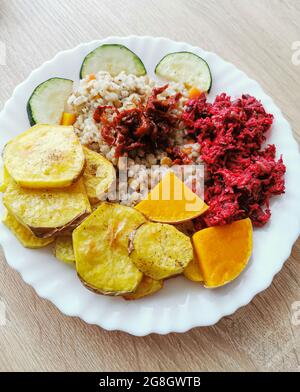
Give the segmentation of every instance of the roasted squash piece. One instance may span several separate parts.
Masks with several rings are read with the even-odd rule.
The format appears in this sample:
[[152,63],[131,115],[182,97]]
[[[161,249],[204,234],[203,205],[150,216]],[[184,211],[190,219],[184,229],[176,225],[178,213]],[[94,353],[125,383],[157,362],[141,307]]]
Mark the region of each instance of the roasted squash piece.
[[12,214],[6,211],[5,215],[3,219],[3,223],[7,226],[19,241],[24,247],[29,248],[35,249],[44,247],[48,245],[54,241],[54,238],[39,238],[35,237],[31,231],[26,227],[21,224]]
[[143,213],[146,217],[152,221],[164,223],[180,223],[194,218],[205,212],[209,207],[193,192],[170,170],[157,185],[148,193],[147,197],[135,206],[136,209]]
[[97,203],[101,198],[109,189],[115,180],[116,176],[115,170],[111,162],[110,162],[101,155],[91,150],[86,147],[83,147],[86,160],[86,165],[83,176],[84,184],[91,204]]
[[153,279],[158,280],[182,273],[193,257],[193,248],[189,237],[179,231],[173,226],[167,224],[153,223],[149,222],[144,224],[138,228],[133,238],[131,258],[139,270]]
[[24,187],[31,188],[59,188],[66,187],[77,181],[83,173],[85,163],[85,159],[82,147],[79,140],[75,134],[72,126],[39,125],[35,125],[9,142],[4,149],[3,155],[4,163],[9,173],[18,184]]
[[64,262],[68,264],[74,264],[75,262],[75,258],[73,246],[72,237],[71,235],[61,235],[56,238],[54,251],[55,257],[59,260]]
[[227,225],[211,227],[199,231],[193,235],[193,243],[203,277],[205,287],[212,288],[222,286],[239,276],[247,264],[252,252],[252,227],[251,220],[249,218],[237,221]]
[[153,294],[158,291],[163,287],[163,280],[155,280],[145,275],[144,275],[142,280],[135,291],[135,292],[128,294],[123,295],[124,299],[129,300],[134,300],[142,298],[149,295]]
[[139,226],[145,222],[144,216],[133,208],[123,206],[118,204],[114,204],[103,202],[81,225],[74,230],[73,235],[73,243],[75,255],[77,272],[79,277],[86,287],[99,293],[110,295],[122,295],[128,293],[134,292],[142,279],[142,274],[134,264],[129,256],[128,251],[129,237]]
[[194,257],[184,270],[183,275],[188,279],[195,282],[203,282],[203,278],[198,261],[196,258],[197,257]]
[[71,226],[76,226],[92,211],[85,190],[82,179],[68,188],[44,190],[40,189],[28,189],[20,187],[10,176],[9,182],[3,195],[3,203],[9,212],[15,216],[23,225],[29,228],[36,237],[43,238],[48,238],[59,232],[66,230]]

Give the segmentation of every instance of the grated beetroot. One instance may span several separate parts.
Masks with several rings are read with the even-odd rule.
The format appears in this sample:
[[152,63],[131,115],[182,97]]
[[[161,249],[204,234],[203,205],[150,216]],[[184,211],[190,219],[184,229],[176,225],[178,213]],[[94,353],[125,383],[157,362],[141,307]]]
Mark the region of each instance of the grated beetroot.
[[239,219],[250,217],[254,226],[262,226],[269,220],[271,213],[269,206],[269,201],[272,196],[284,193],[284,179],[285,167],[281,157],[277,162],[275,158],[276,150],[274,145],[269,145],[262,150],[262,145],[266,139],[266,133],[271,127],[273,120],[273,115],[267,113],[260,102],[247,94],[232,102],[230,97],[224,93],[216,97],[214,103],[208,103],[204,94],[196,99],[188,100],[182,118],[188,129],[187,132],[197,139],[200,145],[201,158],[206,163],[207,177],[205,191],[205,200],[209,205],[209,210],[196,221],[197,227],[220,225],[226,224]]

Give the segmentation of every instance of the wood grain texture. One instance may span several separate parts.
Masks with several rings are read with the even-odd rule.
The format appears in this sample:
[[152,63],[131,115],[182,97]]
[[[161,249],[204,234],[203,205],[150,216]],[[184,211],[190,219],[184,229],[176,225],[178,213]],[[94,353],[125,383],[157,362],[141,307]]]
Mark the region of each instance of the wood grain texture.
[[[259,295],[247,306],[241,309],[232,316],[224,318],[215,327],[194,329],[187,333],[164,336],[152,335],[142,338],[136,338],[120,332],[108,332],[77,319],[64,316],[49,302],[38,297],[32,288],[23,282],[19,274],[7,265],[2,254],[0,258],[0,297],[6,306],[8,320],[5,326],[0,326],[0,370],[13,371],[115,371],[160,371],[289,370],[300,371],[300,326],[292,325],[292,303],[300,300],[300,241],[298,240],[288,261],[267,290]],[[299,108],[300,88],[300,66],[292,65],[292,42],[300,40],[300,2],[296,0],[219,0],[215,1],[145,0],[113,0],[107,1],[85,0],[0,0],[0,40],[7,45],[7,66],[0,66],[0,107],[10,97],[14,88],[34,69],[61,50],[71,48],[80,43],[112,35],[143,35],[166,36],[176,40],[186,41],[217,53],[237,66],[259,82],[267,93],[272,96],[292,125],[299,142],[300,135],[300,112]]]

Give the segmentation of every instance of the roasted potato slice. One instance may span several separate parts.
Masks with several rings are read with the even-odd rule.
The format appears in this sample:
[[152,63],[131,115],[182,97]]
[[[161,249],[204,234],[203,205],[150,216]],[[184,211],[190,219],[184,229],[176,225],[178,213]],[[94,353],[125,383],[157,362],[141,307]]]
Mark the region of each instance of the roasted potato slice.
[[196,257],[195,255],[193,259],[189,264],[188,264],[183,273],[186,278],[192,281],[197,282],[203,282],[203,276],[200,269],[200,266]]
[[56,238],[55,245],[54,253],[56,258],[59,260],[64,262],[68,264],[74,264],[75,262],[75,258],[73,246],[72,237],[71,235],[61,235]]
[[48,245],[54,241],[54,238],[39,238],[35,237],[31,231],[26,227],[21,224],[12,214],[6,211],[5,215],[2,221],[7,226],[19,241],[24,247],[29,248],[35,249],[44,247]]
[[85,163],[85,159],[82,147],[79,140],[75,134],[72,126],[36,125],[18,136],[12,140],[5,146],[3,154],[4,163],[9,173],[18,184],[24,187],[31,188],[60,188],[69,186],[78,180],[83,173]]
[[91,204],[97,203],[101,198],[109,189],[115,180],[116,176],[114,167],[111,162],[110,162],[101,155],[91,150],[86,147],[83,147],[86,160],[86,165],[83,176],[84,184]]
[[82,179],[68,188],[46,190],[30,189],[22,188],[10,177],[8,184],[3,196],[3,203],[9,212],[15,216],[23,225],[29,228],[36,237],[43,238],[47,238],[72,226],[78,225],[91,211],[91,209],[83,183]]
[[9,177],[8,171],[7,170],[5,166],[3,166],[0,171],[0,192],[4,192],[6,189],[8,183]]
[[145,223],[137,229],[133,238],[133,249],[131,257],[137,268],[145,274],[153,279],[158,280],[182,273],[185,268],[193,257],[193,250],[190,238],[169,224],[151,223]]
[[158,291],[163,287],[163,280],[155,280],[145,275],[144,275],[142,280],[135,291],[135,292],[128,294],[123,295],[123,298],[127,300],[134,300],[142,298],[149,295],[153,294]]
[[133,208],[123,206],[118,204],[114,204],[103,202],[81,225],[74,230],[73,235],[73,241],[76,263],[76,267],[78,275],[86,287],[99,293],[111,295],[121,295],[135,291],[142,278],[142,274],[132,262],[128,252],[129,237],[139,226],[145,222],[144,216]]

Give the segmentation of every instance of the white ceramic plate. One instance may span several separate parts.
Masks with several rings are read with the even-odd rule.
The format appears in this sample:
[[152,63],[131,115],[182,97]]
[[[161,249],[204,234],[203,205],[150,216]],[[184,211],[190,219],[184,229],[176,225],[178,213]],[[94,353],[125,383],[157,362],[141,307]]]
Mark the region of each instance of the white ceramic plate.
[[[29,127],[26,111],[26,103],[33,89],[40,83],[53,76],[59,76],[77,81],[81,64],[85,55],[102,43],[119,43],[124,44],[140,56],[145,65],[150,76],[154,78],[154,67],[166,53],[185,50],[193,52],[203,57],[209,63],[212,73],[213,85],[208,99],[212,100],[218,93],[225,92],[235,97],[245,93],[251,94],[262,101],[267,111],[274,113],[275,119],[269,141],[277,146],[278,155],[282,154],[287,167],[286,180],[286,193],[271,201],[272,217],[268,225],[254,231],[254,245],[253,254],[246,270],[232,283],[222,288],[211,290],[206,289],[181,277],[165,281],[165,288],[151,297],[135,301],[126,301],[121,298],[96,295],[83,287],[72,268],[56,260],[49,249],[29,250],[22,247],[6,227],[0,224],[0,237],[7,261],[12,267],[19,271],[26,282],[34,287],[39,296],[49,299],[66,315],[77,316],[89,323],[98,325],[108,330],[121,330],[136,335],[145,335],[153,332],[163,334],[171,332],[184,332],[194,327],[212,325],[222,317],[233,313],[240,307],[249,303],[256,294],[267,288],[290,254],[292,246],[300,233],[300,161],[297,143],[293,138],[291,128],[271,99],[263,91],[257,82],[250,79],[242,72],[216,55],[184,43],[175,42],[164,38],[132,37],[115,37],[80,45],[74,49],[58,53],[56,57],[31,73],[27,80],[18,86],[0,114],[0,151],[8,140],[25,130]],[[1,204],[0,213],[3,214],[3,208]]]

